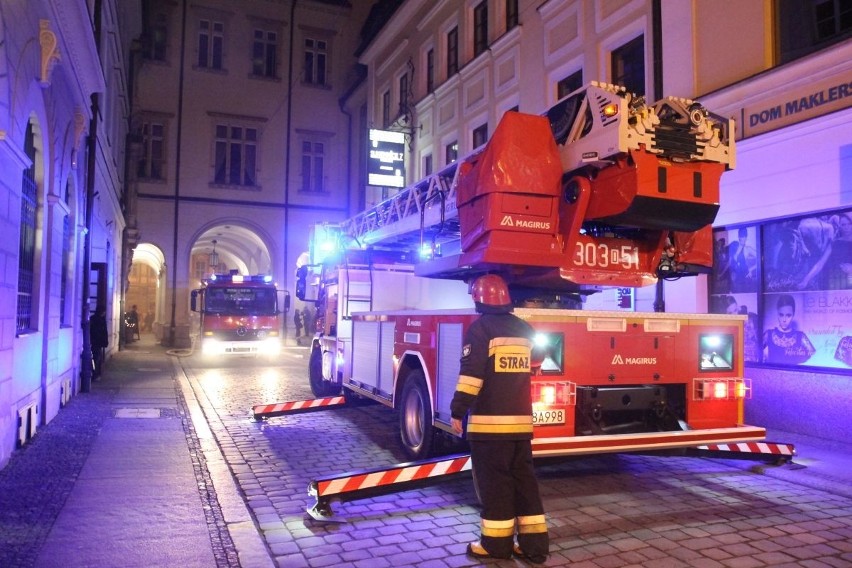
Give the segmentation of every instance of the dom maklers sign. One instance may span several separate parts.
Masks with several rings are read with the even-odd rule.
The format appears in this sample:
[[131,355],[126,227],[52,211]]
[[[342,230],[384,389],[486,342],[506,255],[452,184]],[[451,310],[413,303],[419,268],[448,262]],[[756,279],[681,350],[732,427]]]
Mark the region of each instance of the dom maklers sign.
[[369,132],[368,185],[386,187],[392,187],[403,188],[405,183],[404,154],[405,137],[404,133],[371,129]]

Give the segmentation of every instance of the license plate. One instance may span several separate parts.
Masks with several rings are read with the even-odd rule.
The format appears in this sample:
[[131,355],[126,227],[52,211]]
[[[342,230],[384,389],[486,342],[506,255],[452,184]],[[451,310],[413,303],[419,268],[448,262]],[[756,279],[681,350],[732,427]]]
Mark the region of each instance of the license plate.
[[564,424],[566,419],[565,414],[567,412],[563,409],[553,409],[549,410],[537,410],[533,412],[533,425],[554,424]]

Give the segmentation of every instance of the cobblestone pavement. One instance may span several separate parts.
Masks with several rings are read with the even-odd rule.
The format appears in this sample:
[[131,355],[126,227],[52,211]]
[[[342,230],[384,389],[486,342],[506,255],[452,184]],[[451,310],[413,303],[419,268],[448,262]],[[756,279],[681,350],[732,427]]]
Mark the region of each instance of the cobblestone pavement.
[[[471,481],[464,478],[417,490],[334,505],[335,512],[349,521],[343,524],[314,522],[304,512],[314,501],[306,494],[309,483],[318,477],[406,461],[398,448],[395,415],[381,405],[365,406],[253,421],[249,413],[252,405],[312,398],[304,378],[304,361],[298,357],[288,366],[253,371],[241,365],[229,370],[205,368],[189,357],[180,362],[196,392],[212,429],[279,567],[364,566],[369,568],[388,566],[450,567],[480,565],[463,554],[467,543],[478,537],[479,516]],[[546,566],[611,567],[667,567],[852,566],[852,491],[845,491],[841,483],[803,484],[809,472],[792,466],[768,467],[747,462],[679,457],[624,455],[586,457],[537,467],[549,526],[552,550]],[[495,566],[523,565],[520,560],[487,562]]]
[[[272,365],[259,360],[237,359],[209,364],[193,356],[170,356],[161,348],[143,356],[128,349],[110,361],[111,376],[71,402],[0,470],[0,567],[35,566],[171,566],[152,542],[175,542],[172,524],[148,521],[147,507],[133,513],[146,535],[119,513],[117,524],[86,531],[103,511],[98,488],[127,473],[127,459],[112,459],[102,451],[127,429],[145,429],[170,446],[159,450],[177,456],[169,466],[189,473],[167,487],[137,480],[151,500],[151,511],[163,511],[163,496],[151,488],[181,496],[182,510],[175,501],[167,513],[188,519],[200,533],[198,561],[179,566],[268,566],[270,556],[280,567],[367,566],[449,567],[482,565],[464,554],[466,544],[479,536],[479,513],[471,479],[463,478],[420,489],[332,505],[344,523],[318,523],[304,512],[314,501],[306,492],[310,482],[322,476],[404,462],[397,440],[397,417],[382,405],[358,406],[254,422],[250,409],[257,404],[312,398],[304,376],[306,350],[289,348],[284,359]],[[800,447],[799,466],[769,466],[740,461],[634,455],[591,456],[537,466],[552,540],[548,566],[613,567],[852,567],[852,466],[850,445],[834,444],[829,452],[820,456]],[[116,407],[147,406],[155,392],[162,421],[115,421]],[[131,559],[108,552],[126,546],[125,534],[150,545]],[[78,532],[86,545],[102,548],[109,561],[91,562],[91,552],[67,546]],[[490,566],[520,566],[521,560],[485,562]],[[152,479],[172,479],[167,472],[150,471]],[[78,522],[76,513],[94,515]],[[168,430],[178,436],[158,436]]]

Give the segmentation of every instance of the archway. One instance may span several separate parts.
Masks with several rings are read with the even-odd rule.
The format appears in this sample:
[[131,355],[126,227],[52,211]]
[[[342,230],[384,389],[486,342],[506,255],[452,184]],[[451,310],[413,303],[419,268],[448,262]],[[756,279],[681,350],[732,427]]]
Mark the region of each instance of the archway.
[[203,279],[215,273],[222,274],[234,270],[243,275],[272,273],[272,257],[265,241],[256,231],[236,223],[221,223],[208,228],[198,236],[191,249],[190,274],[190,282],[199,286]]
[[142,333],[154,333],[159,341],[163,336],[162,330],[168,323],[166,311],[166,271],[165,258],[161,250],[152,244],[141,243],[134,249],[131,267],[128,277],[128,287],[125,296],[125,306],[128,311],[135,304],[138,308],[139,316]]

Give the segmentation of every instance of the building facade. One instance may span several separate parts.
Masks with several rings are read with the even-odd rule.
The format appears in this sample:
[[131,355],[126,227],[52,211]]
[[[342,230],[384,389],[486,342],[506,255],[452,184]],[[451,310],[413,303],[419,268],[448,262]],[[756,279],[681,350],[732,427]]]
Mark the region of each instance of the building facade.
[[4,205],[0,221],[6,244],[0,248],[2,299],[0,303],[0,468],[18,445],[25,444],[80,388],[83,359],[83,325],[88,322],[88,309],[100,304],[107,310],[110,350],[117,349],[123,279],[128,261],[124,217],[124,152],[129,116],[127,70],[131,40],[138,35],[139,6],[130,1],[9,0],[0,4],[0,191]]
[[[717,227],[753,224],[804,214],[825,218],[825,241],[838,234],[838,210],[852,205],[850,134],[852,130],[852,12],[848,3],[819,0],[752,1],[714,0],[476,0],[404,1],[359,58],[369,71],[362,94],[369,126],[406,133],[406,178],[409,184],[472,151],[486,140],[504,112],[511,109],[540,115],[566,94],[592,80],[620,84],[652,101],[670,95],[699,100],[710,110],[737,120],[737,167],[723,176]],[[832,438],[840,437],[850,403],[852,368],[842,362],[827,369],[816,357],[801,367],[776,365],[760,357],[745,366],[754,387],[745,420],[764,426]],[[812,324],[831,353],[852,331],[852,288],[800,297],[802,303],[812,303]],[[664,297],[667,312],[707,312],[712,290],[704,276],[666,284]],[[637,289],[636,310],[653,311],[654,289]],[[754,304],[775,301],[762,290],[753,292]],[[367,188],[368,203],[382,198],[382,188]],[[765,266],[768,254],[754,257]],[[767,306],[766,329],[772,316]]]
[[153,301],[139,310],[155,312],[153,330],[166,345],[190,347],[193,322],[189,308],[190,293],[210,274],[236,270],[243,274],[272,274],[279,288],[293,294],[296,261],[307,248],[309,225],[318,222],[334,222],[348,217],[355,208],[349,184],[356,161],[350,142],[356,118],[341,101],[360,80],[354,55],[369,3],[334,0],[248,0],[244,1],[208,0],[197,2],[152,1],[145,22],[146,31],[133,97],[133,146],[130,171],[133,211],[129,223],[140,230],[130,282],[136,281],[135,272],[146,272],[145,281],[159,280]]

